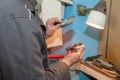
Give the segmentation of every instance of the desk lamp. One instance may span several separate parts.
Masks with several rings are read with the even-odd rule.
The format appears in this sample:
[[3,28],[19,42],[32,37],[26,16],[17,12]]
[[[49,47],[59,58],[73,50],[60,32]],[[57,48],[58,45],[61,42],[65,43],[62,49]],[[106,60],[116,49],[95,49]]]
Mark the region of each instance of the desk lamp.
[[100,0],[95,6],[94,8],[86,8],[86,6],[78,4],[77,6],[78,8],[78,14],[82,15],[83,16],[84,16],[89,13],[88,17],[86,21],[86,24],[89,26],[94,27],[100,29],[104,29],[106,18],[106,1],[102,0]]

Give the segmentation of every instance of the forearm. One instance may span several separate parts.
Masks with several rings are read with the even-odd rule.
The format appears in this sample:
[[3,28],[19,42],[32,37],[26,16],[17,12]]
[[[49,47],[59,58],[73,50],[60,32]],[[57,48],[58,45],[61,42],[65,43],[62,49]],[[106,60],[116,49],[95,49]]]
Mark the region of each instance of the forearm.
[[[57,74],[59,80],[60,79],[60,80],[64,80],[64,77],[66,80],[70,80],[72,78],[70,77],[69,68],[68,65],[66,65],[65,63],[62,62],[59,62],[53,66],[53,69],[57,69],[55,70]],[[66,78],[65,77],[66,77]]]

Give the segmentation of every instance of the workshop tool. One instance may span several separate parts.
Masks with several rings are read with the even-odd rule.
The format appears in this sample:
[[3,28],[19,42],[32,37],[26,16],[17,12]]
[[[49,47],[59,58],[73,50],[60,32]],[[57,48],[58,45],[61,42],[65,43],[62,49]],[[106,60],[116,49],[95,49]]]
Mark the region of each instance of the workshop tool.
[[88,57],[84,60],[87,61],[94,61],[92,60],[97,59],[101,57],[103,55],[96,55],[94,56]]
[[50,59],[57,59],[64,58],[64,54],[49,54],[48,57]]
[[62,28],[63,27],[68,26],[69,25],[76,20],[76,17],[74,16],[73,16],[69,17],[69,18],[64,20],[61,22],[55,22],[54,25],[60,24]]

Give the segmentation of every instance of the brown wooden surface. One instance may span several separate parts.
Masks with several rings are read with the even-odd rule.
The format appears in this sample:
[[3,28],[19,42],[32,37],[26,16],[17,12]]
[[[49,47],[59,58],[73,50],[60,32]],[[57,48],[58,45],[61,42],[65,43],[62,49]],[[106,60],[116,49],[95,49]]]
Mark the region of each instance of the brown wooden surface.
[[[110,17],[109,28],[109,35],[108,42],[107,55],[107,59],[104,60],[106,60],[113,63],[114,64],[118,67],[120,68],[120,59],[119,61],[120,57],[120,0],[112,0],[112,5]],[[105,58],[106,44],[106,33],[108,25],[108,21],[107,19],[105,30],[101,31],[99,44],[99,48],[98,52],[99,54],[103,54],[104,55],[103,58]],[[111,0],[107,0],[107,8],[109,9],[109,4]],[[106,13],[108,14],[109,11]]]
[[87,74],[88,75],[89,75],[97,79],[98,80],[117,80],[117,78],[109,75],[108,74],[104,74],[106,73],[102,71],[101,70],[94,67],[85,63],[77,63],[76,68],[76,70],[79,70]]

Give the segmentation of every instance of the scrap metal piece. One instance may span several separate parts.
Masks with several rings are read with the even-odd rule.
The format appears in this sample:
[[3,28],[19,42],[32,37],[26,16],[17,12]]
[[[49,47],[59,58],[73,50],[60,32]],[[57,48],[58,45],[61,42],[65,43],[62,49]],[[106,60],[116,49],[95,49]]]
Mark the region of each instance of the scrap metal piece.
[[92,60],[97,59],[101,57],[103,55],[96,55],[94,56],[88,57],[84,60],[87,61],[94,61]]

